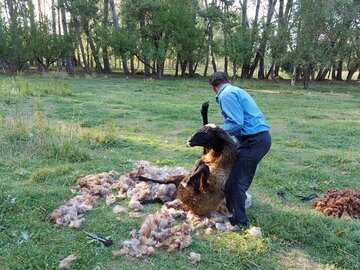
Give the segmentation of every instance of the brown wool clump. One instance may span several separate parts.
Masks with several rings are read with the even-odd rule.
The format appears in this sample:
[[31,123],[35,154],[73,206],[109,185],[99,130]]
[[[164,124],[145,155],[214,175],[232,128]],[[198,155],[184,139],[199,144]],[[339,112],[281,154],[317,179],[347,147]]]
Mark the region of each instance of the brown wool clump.
[[354,218],[360,218],[360,196],[354,190],[350,189],[342,189],[344,190],[336,189],[332,189],[327,192],[322,199],[314,202],[313,205],[317,211],[318,211],[332,217],[341,218],[345,220],[350,220]]

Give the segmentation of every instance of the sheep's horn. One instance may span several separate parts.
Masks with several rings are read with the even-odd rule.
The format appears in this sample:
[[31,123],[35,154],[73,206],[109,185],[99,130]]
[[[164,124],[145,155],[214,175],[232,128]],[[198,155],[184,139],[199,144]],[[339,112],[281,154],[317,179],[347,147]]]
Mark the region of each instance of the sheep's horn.
[[209,101],[205,102],[202,104],[201,113],[203,121],[203,125],[209,124],[208,123],[208,115]]

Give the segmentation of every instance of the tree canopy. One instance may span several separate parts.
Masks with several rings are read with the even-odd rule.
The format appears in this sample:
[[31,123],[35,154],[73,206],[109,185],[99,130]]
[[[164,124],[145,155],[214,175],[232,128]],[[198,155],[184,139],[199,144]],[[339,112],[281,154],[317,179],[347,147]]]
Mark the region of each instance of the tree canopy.
[[114,69],[120,67],[125,74],[141,73],[148,76],[155,75],[159,78],[163,77],[166,68],[172,68],[174,76],[193,77],[199,74],[207,76],[211,68],[213,72],[219,69],[234,77],[268,79],[278,80],[283,76],[289,75],[296,79],[303,79],[306,89],[310,80],[324,80],[328,78],[341,81],[343,71],[347,71],[346,81],[351,80],[360,67],[360,0],[257,0],[253,1],[213,0],[30,0],[0,0],[0,67],[12,73],[24,70],[30,66],[36,66],[39,71],[47,71],[51,68],[66,69],[70,74],[74,73],[74,67],[81,67],[86,72],[110,73]]

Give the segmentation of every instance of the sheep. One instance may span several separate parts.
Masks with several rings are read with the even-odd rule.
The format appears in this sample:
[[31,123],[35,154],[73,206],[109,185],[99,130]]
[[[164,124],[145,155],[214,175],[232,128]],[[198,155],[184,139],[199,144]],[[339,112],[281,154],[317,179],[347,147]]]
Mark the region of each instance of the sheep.
[[211,124],[207,124],[191,136],[188,142],[189,147],[204,146],[204,154],[196,162],[191,174],[183,180],[178,186],[176,194],[176,198],[180,199],[184,205],[184,209],[193,211],[196,215],[207,215],[212,211],[217,210],[225,198],[225,183],[236,159],[238,154],[236,145],[230,135],[222,129]]
[[[173,176],[173,178],[161,183],[174,183],[176,187],[176,198],[180,200],[183,204],[183,210],[192,210],[195,214],[203,216],[209,215],[210,212],[218,209],[225,197],[225,183],[236,160],[238,155],[236,144],[229,134],[222,129],[212,124],[208,124],[208,119],[207,115],[209,103],[205,102],[202,106],[201,112],[203,121],[203,127],[191,136],[187,143],[189,147],[200,146],[204,147],[203,154],[196,162],[192,172],[187,176]],[[153,181],[152,179],[139,175],[138,179],[144,181]],[[160,183],[160,181],[154,181],[155,182]]]

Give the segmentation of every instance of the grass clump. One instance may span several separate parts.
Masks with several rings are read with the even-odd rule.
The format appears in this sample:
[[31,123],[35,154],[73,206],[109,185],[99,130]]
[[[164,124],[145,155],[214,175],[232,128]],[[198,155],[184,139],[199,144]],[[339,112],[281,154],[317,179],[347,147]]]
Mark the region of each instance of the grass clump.
[[62,96],[60,97],[70,96],[72,93],[70,86],[66,81],[60,79],[48,78],[37,79],[35,78],[30,78],[23,76],[16,76],[9,78],[3,79],[0,85],[0,97],[2,97],[7,104],[11,103],[11,97],[16,95],[31,96],[38,96],[42,97],[47,96]]
[[51,180],[60,176],[68,174],[72,171],[72,167],[68,165],[61,165],[63,166],[51,167],[46,167],[35,170],[31,175],[31,181],[35,183],[42,183],[50,181],[51,183]]

